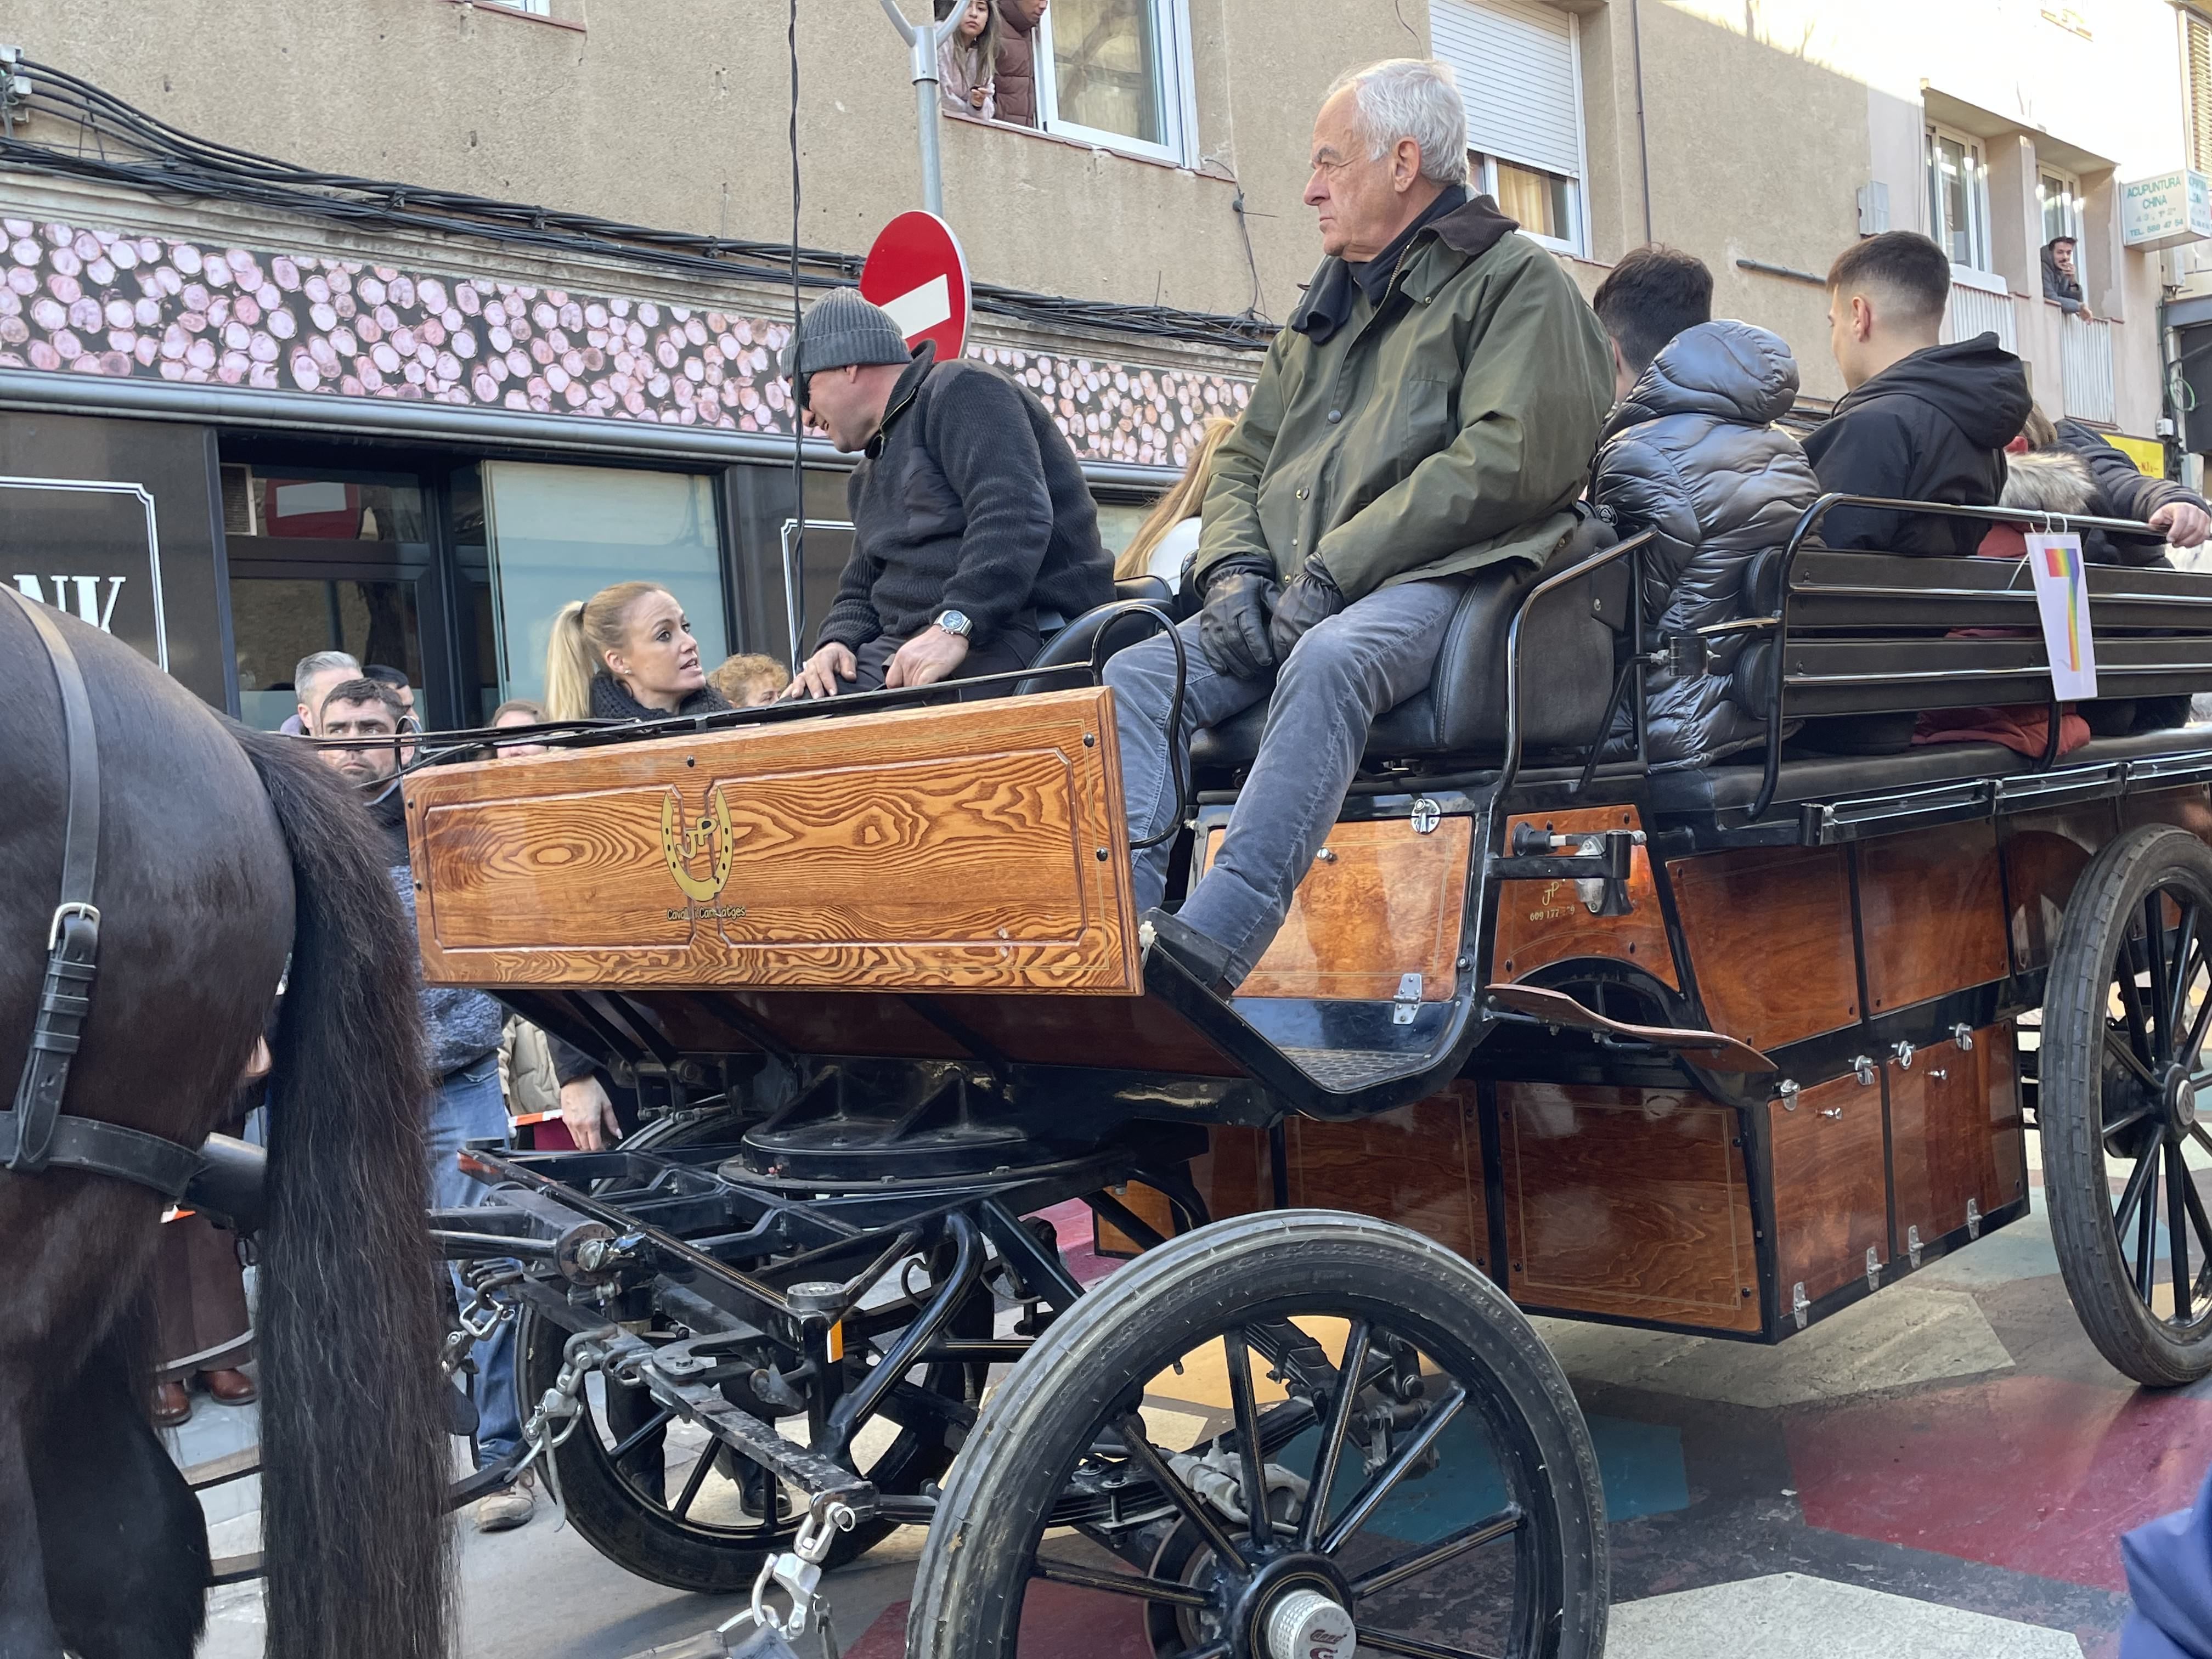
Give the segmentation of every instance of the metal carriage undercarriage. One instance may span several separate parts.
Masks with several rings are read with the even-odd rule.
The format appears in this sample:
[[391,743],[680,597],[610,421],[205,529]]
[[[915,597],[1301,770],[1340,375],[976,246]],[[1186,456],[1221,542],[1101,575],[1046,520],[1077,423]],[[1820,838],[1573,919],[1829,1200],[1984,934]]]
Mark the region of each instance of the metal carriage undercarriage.
[[[1087,684],[980,703],[896,696],[571,736],[544,756],[422,768],[407,783],[425,966],[432,981],[478,985],[601,1060],[654,1121],[612,1152],[471,1155],[491,1200],[435,1223],[483,1288],[472,1318],[521,1310],[533,1440],[580,1532],[630,1570],[689,1589],[800,1586],[903,1523],[929,1526],[908,1629],[917,1654],[1016,1653],[1051,1620],[1123,1619],[1154,1654],[1596,1653],[1603,1648],[1605,1548],[1596,1468],[1572,1397],[1518,1309],[1775,1343],[2028,1212],[2025,1128],[2037,1127],[2066,1282],[2100,1349],[2139,1382],[2171,1385],[2212,1370],[2212,1232],[2191,1170],[2212,1000],[2212,731],[2154,727],[2033,756],[1981,742],[1801,755],[1806,737],[1918,709],[2049,703],[2034,612],[2013,563],[1828,553],[1810,538],[1831,498],[1753,575],[1732,695],[1769,720],[1765,750],[1733,763],[1661,772],[1589,749],[1655,663],[1693,664],[1711,641],[1646,635],[1632,541],[1472,586],[1429,694],[1379,721],[1366,769],[1267,957],[1227,1001],[1142,941],[1133,910],[1110,695]],[[2212,578],[2100,568],[2088,584],[2108,726],[2118,705],[2212,690]],[[1184,866],[1212,855],[1257,737],[1256,719],[1200,736]],[[1080,1200],[1102,1248],[1137,1259],[1086,1291],[1056,1231]]]

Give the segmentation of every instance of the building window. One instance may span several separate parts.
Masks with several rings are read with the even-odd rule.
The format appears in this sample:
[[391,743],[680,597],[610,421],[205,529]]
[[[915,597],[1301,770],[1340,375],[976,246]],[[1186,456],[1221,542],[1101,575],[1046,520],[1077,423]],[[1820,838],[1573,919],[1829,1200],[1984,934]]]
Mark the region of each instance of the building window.
[[2038,172],[2038,197],[2041,219],[2041,242],[2046,245],[2057,238],[2071,238],[2079,245],[2082,239],[2082,216],[2081,190],[2078,180],[2071,174],[2044,166]]
[[2212,22],[2202,15],[2192,11],[2184,13],[2187,64],[2191,166],[2197,170],[2212,173]]
[[1471,186],[1493,195],[1526,233],[1561,251],[1580,254],[1587,251],[1579,195],[1587,173],[1581,106],[1578,17],[1537,0],[1431,0],[1431,42],[1435,56],[1452,67],[1468,115]]
[[1932,235],[1947,251],[1954,264],[1986,274],[1993,270],[1990,243],[1986,166],[1980,144],[1972,138],[1932,125],[1926,129],[1927,160]]
[[1188,165],[1195,119],[1190,100],[1189,49],[1186,0],[1056,0],[1045,12],[1036,33],[1039,117],[1045,130],[1180,165]]

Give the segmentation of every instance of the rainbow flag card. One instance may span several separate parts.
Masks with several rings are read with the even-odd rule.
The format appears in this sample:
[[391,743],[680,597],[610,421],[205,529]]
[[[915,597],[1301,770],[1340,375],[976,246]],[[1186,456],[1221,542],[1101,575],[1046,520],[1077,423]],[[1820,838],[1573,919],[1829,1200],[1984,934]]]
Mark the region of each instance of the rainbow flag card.
[[2080,535],[2032,533],[2026,536],[2027,562],[2032,572],[2057,700],[2069,702],[2098,696],[2094,647]]

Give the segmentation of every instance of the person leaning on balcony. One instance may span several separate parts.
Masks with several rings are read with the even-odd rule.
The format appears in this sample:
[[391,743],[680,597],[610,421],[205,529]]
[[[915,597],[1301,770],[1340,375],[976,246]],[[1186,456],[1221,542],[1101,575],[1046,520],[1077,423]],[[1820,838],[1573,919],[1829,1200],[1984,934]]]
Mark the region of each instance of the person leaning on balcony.
[[910,353],[896,322],[852,288],[829,292],[807,313],[783,359],[798,406],[840,451],[863,453],[847,484],[853,549],[810,656],[783,695],[791,697],[830,697],[842,690],[911,687],[1018,671],[1036,659],[1043,635],[1113,598],[1111,563],[1100,542],[1096,507],[1072,446],[1037,398],[993,368],[966,360],[937,362],[932,342]]
[[994,0],[1000,30],[995,55],[995,119],[1032,127],[1040,125],[1036,97],[1038,68],[1035,32],[1047,9],[1048,0]]
[[1216,989],[1234,988],[1267,947],[1341,806],[1375,716],[1425,688],[1468,572],[1508,560],[1539,566],[1565,544],[1612,392],[1606,335],[1559,263],[1486,197],[1468,194],[1465,108],[1447,65],[1400,58],[1341,77],[1316,119],[1305,202],[1316,210],[1324,256],[1297,311],[1270,347],[1245,411],[1215,456],[1194,571],[1205,608],[1178,626],[1188,662],[1180,741],[1170,746],[1166,722],[1179,673],[1174,640],[1160,634],[1109,659],[1132,841],[1170,827],[1179,796],[1170,755],[1187,755],[1189,733],[1267,702],[1265,734],[1215,860],[1176,915],[1162,911],[1170,844],[1134,851],[1134,886],[1153,942]]
[[2096,319],[2086,300],[2078,270],[2077,245],[2074,237],[2063,235],[2051,239],[2042,249],[2040,258],[2045,298],[2057,303],[2063,312],[2092,322]]
[[[2002,348],[1994,331],[1946,345],[1938,337],[1952,281],[1950,260],[1939,245],[1916,232],[1891,231],[1856,242],[1835,260],[1827,278],[1832,349],[1849,391],[1803,446],[1825,492],[1962,505],[1995,505],[2005,477],[2004,447],[2021,429],[2032,403],[2021,359]],[[1820,523],[1818,536],[1827,546],[1922,556],[1972,556],[1987,526],[1978,520],[1855,507],[1832,510]]]
[[962,21],[939,47],[939,95],[947,111],[988,120],[995,118],[994,81],[999,31],[998,17],[991,0],[934,0],[934,16],[940,23],[958,9]]

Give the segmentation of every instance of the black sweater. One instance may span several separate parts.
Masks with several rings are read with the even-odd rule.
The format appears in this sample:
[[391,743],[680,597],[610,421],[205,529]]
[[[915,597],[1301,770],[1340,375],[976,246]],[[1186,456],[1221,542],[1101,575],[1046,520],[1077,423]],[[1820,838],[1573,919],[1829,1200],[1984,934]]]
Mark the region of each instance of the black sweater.
[[989,368],[964,361],[939,363],[927,345],[896,384],[882,426],[848,483],[854,546],[817,640],[857,647],[880,635],[902,640],[918,634],[947,608],[963,611],[974,622],[971,641],[981,646],[1027,611],[1045,611],[1069,619],[1113,598],[1111,562],[1100,541],[1095,507],[1072,447],[1037,398]]

